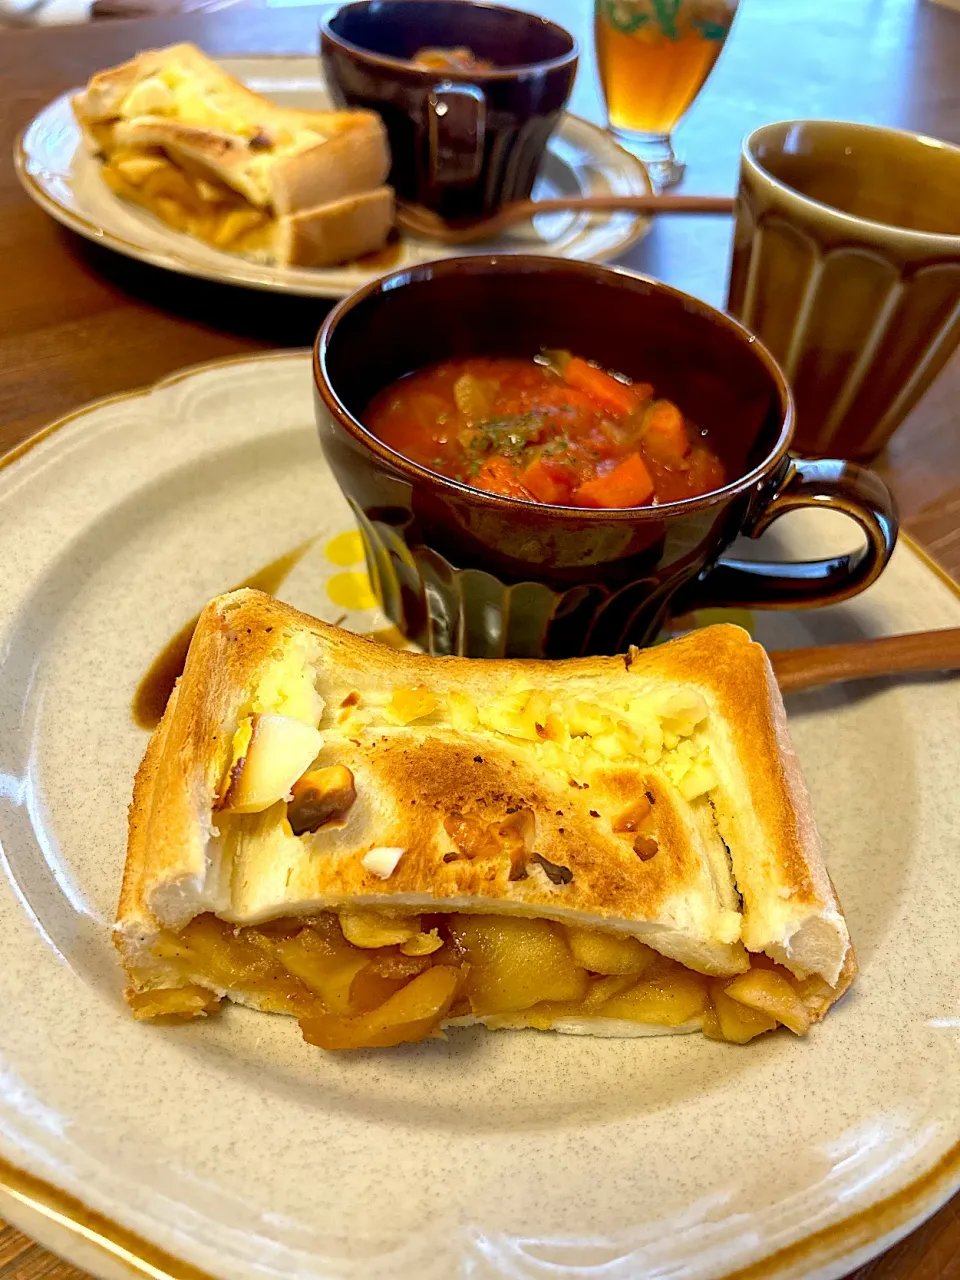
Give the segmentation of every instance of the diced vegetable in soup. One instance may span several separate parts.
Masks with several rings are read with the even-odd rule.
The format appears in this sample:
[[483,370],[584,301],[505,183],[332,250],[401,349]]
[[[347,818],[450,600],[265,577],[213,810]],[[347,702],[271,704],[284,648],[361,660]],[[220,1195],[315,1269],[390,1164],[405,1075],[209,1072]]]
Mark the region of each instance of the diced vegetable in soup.
[[448,48],[422,48],[415,53],[411,61],[419,68],[442,71],[486,71],[494,69],[494,63],[478,57],[469,48],[462,46]]
[[376,395],[364,415],[365,425],[390,447],[419,464],[480,489],[528,501],[585,508],[627,508],[671,502],[707,493],[725,484],[724,466],[672,401],[658,397],[651,383],[631,382],[566,351],[546,351],[536,358],[474,357],[452,360],[411,374]]

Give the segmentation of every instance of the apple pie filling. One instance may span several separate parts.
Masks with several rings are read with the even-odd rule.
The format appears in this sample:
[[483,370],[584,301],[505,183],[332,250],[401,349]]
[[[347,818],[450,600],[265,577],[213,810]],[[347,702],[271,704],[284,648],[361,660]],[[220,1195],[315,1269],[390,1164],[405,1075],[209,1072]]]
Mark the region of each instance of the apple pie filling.
[[751,955],[751,969],[731,978],[708,977],[665,957],[631,936],[515,916],[454,913],[405,917],[374,911],[341,911],[236,928],[209,914],[198,916],[177,934],[164,934],[152,947],[167,980],[178,984],[137,993],[130,1000],[137,1017],[192,1016],[215,1009],[224,990],[263,1009],[297,1016],[306,1041],[326,1049],[381,1047],[437,1036],[444,1021],[484,1019],[490,1026],[548,1029],[558,1023],[603,1019],[685,1029],[699,1026],[711,1038],[742,1044],[782,1024],[798,1035],[809,1028],[808,1000],[830,991],[819,977],[800,979],[764,956]]
[[119,149],[105,160],[101,172],[105,183],[118,195],[145,208],[175,230],[186,233],[216,248],[254,252],[268,248],[273,227],[269,211],[255,207],[236,192],[205,174],[193,173],[172,164],[159,149],[129,148]]

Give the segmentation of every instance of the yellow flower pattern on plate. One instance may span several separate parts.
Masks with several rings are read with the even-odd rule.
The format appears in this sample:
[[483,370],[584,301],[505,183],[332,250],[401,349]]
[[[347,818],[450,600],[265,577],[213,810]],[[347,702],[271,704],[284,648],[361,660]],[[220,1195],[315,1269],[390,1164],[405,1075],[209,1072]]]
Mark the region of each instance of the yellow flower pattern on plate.
[[324,554],[331,563],[346,570],[331,576],[326,583],[327,594],[333,603],[342,608],[353,610],[367,610],[376,608],[377,600],[365,569],[349,569],[348,566],[361,564],[364,558],[362,535],[355,529],[339,532],[325,544]]
[[362,536],[358,530],[353,529],[344,531],[336,535],[326,544],[324,551],[328,560],[338,567],[345,568],[363,561],[364,555]]
[[365,571],[347,571],[333,576],[327,581],[327,593],[332,601],[340,607],[353,610],[366,610],[376,608],[377,601]]

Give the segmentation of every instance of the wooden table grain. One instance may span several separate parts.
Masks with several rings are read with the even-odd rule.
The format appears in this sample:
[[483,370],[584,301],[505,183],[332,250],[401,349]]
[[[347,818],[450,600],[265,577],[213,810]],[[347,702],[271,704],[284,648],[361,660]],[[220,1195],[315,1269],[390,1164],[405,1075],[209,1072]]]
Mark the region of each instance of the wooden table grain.
[[[275,297],[178,277],[110,254],[63,231],[30,203],[17,184],[10,157],[16,134],[49,99],[142,48],[191,38],[212,53],[308,53],[316,50],[318,10],[243,8],[213,14],[95,24],[80,28],[0,32],[0,450],[13,446],[49,421],[92,399],[144,385],[190,363],[272,347],[309,345],[327,307],[323,302]],[[960,143],[960,14],[919,0],[745,0],[732,37],[713,78],[678,132],[688,166],[684,190],[701,193],[733,193],[740,137],[764,121],[811,115],[891,123]],[[957,356],[914,411],[877,465],[900,501],[905,525],[953,575],[960,577],[960,360]],[[717,218],[663,219],[622,261],[722,306],[729,253],[730,221]],[[960,1275],[960,1196],[907,1238],[855,1273],[851,1280],[956,1280]],[[0,1222],[0,1280],[77,1280],[82,1274]],[[536,7],[580,33],[585,52],[571,106],[591,119],[602,119],[588,30],[588,0],[542,0]]]

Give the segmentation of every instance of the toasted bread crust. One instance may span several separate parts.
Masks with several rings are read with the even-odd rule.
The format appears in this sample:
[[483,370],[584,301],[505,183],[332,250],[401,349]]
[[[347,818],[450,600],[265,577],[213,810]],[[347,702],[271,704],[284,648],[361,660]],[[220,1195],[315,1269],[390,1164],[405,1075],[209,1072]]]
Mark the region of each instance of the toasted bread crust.
[[[258,592],[242,591],[214,602],[202,614],[173,705],[162,722],[160,757],[177,759],[176,771],[145,766],[131,812],[131,838],[140,850],[146,826],[164,834],[124,890],[119,916],[120,924],[185,924],[178,909],[183,895],[196,892],[195,911],[219,906],[221,917],[245,923],[337,904],[387,903],[397,908],[498,909],[587,921],[600,919],[643,935],[669,955],[677,949],[668,932],[687,928],[684,956],[712,972],[736,972],[745,967],[731,886],[718,904],[700,836],[675,796],[652,774],[614,767],[576,786],[568,776],[542,770],[516,746],[487,735],[481,743],[413,726],[359,741],[340,737],[323,750],[319,763],[346,763],[356,778],[360,797],[351,829],[296,839],[279,816],[234,854],[230,900],[218,903],[196,888],[206,872],[206,853],[197,839],[177,845],[176,835],[208,821],[229,756],[232,730],[261,673],[295,634],[307,634],[316,644],[322,694],[334,707],[355,683],[367,688],[435,681],[467,684],[481,673],[496,686],[514,667],[398,653],[297,613]],[[455,846],[443,827],[445,817],[461,809],[499,819],[518,806],[537,814],[537,853],[574,871],[571,883],[557,887],[538,871],[521,881],[509,881],[509,865],[497,859],[441,860]],[[626,839],[612,834],[608,815],[625,809],[642,783],[655,797],[657,857],[642,863]],[[409,850],[388,883],[382,882],[352,854],[382,844],[401,846]],[[625,676],[623,659],[600,660],[617,679]],[[596,661],[562,664],[596,678]],[[537,674],[557,680],[557,664],[540,663]],[[704,883],[711,894],[706,905],[701,900]]]
[[84,91],[85,114],[92,120],[108,119],[117,115],[123,101],[137,83],[173,64],[177,64],[193,75],[204,79],[209,87],[216,87],[226,92],[241,109],[254,110],[264,103],[262,98],[226,72],[191,43],[183,42],[163,48],[143,51],[123,64],[97,72],[90,79]]
[[[252,207],[268,214],[272,224],[266,235],[257,236],[256,248],[213,240],[219,247],[268,257],[285,266],[328,267],[382,247],[393,223],[392,191],[383,185],[391,163],[384,125],[376,112],[357,110],[311,112],[276,106],[246,87],[192,45],[144,52],[122,66],[97,73],[72,102],[89,149],[103,155],[165,156],[171,165],[193,179],[202,178],[233,191]],[[161,85],[163,74],[188,77],[192,96],[183,116],[179,100],[165,107],[127,108],[127,97],[141,85]],[[181,227],[164,212],[171,196],[157,200],[146,190],[112,186],[121,194],[178,228],[207,239],[192,221]]]
[[391,187],[381,186],[374,190],[354,195],[278,219],[273,240],[273,258],[280,266],[301,267],[330,266],[349,261],[380,249],[386,242],[394,222],[394,194]]
[[633,660],[639,669],[695,685],[706,695],[731,745],[721,758],[731,767],[725,790],[730,804],[715,798],[719,829],[731,852],[735,879],[743,901],[743,939],[749,950],[767,951],[799,971],[818,972],[823,968],[804,953],[801,957],[791,954],[784,939],[796,938],[806,922],[831,918],[828,965],[836,975],[844,962],[848,941],[837,898],[827,873],[807,791],[789,735],[784,706],[766,652],[738,627],[724,626],[692,631],[679,643],[637,653]]
[[390,162],[384,125],[377,113],[358,110],[354,112],[330,113],[338,122],[337,132],[312,148],[294,155],[278,157],[270,172],[271,204],[279,218],[382,188],[389,172]]
[[[620,657],[549,662],[481,662],[392,651],[301,614],[249,589],[214,600],[202,614],[183,675],[139,772],[130,817],[130,845],[118,916],[118,940],[136,983],[138,960],[161,927],[178,928],[206,909],[238,924],[346,905],[384,905],[397,909],[514,911],[630,931],[665,953],[706,972],[733,973],[745,967],[737,903],[722,847],[712,849],[669,783],[639,764],[594,768],[577,779],[541,765],[531,745],[489,733],[478,736],[414,724],[379,733],[332,729],[318,763],[345,763],[356,779],[358,800],[347,824],[296,839],[284,819],[283,806],[249,821],[249,836],[234,844],[224,878],[209,868],[223,854],[207,842],[217,790],[229,762],[233,730],[262,673],[294,643],[307,646],[329,711],[359,692],[361,704],[374,692],[425,684],[439,690],[469,689],[477,699],[490,698],[521,670],[526,683],[551,689],[674,682],[699,688],[733,739],[740,806],[755,814],[754,826],[735,833],[761,841],[761,849],[730,847],[744,905],[743,932],[757,932],[769,892],[792,910],[786,924],[836,917],[829,930],[843,948],[835,971],[822,973],[829,983],[852,981],[856,965],[782,723],[782,706],[763,651],[736,627],[710,628],[661,647]],[[509,865],[497,857],[442,859],[456,848],[444,826],[445,816],[461,811],[498,818],[520,806],[536,814],[536,852],[573,872],[569,883],[556,885],[539,872],[511,881]],[[642,862],[610,819],[645,789],[651,792],[657,856]],[[378,844],[406,849],[394,873],[384,882],[363,866],[360,855]],[[747,942],[752,949],[772,951],[785,940],[780,936]],[[788,954],[779,958],[800,973],[822,972]]]

